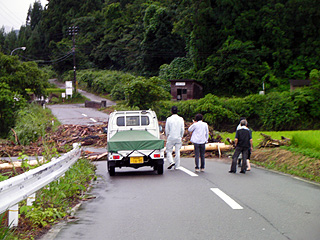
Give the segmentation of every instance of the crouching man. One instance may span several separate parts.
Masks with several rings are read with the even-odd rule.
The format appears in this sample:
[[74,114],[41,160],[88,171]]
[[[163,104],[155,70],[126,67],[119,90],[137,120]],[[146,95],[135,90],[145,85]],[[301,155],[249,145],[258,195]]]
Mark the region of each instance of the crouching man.
[[[253,149],[252,140],[252,135],[251,131],[248,131],[247,125],[247,121],[245,120],[241,120],[240,123],[240,128],[236,130],[235,143],[235,151],[232,157],[232,161],[231,168],[229,172],[230,173],[236,173],[237,162],[238,156],[239,158],[240,153],[242,153],[242,159],[247,159],[249,151],[250,147],[252,152]],[[247,165],[246,161],[242,161],[242,164],[240,173],[246,174]]]

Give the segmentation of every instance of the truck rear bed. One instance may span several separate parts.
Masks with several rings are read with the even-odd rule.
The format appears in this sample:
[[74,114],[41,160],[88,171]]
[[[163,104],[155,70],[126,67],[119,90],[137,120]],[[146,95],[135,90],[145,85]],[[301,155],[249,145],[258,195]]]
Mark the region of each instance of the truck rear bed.
[[157,149],[158,150],[164,148],[164,140],[159,139],[154,136],[147,131],[131,130],[126,130],[128,131],[123,131],[117,132],[114,136],[110,138],[107,144],[107,148],[109,152],[117,152],[121,150],[153,150]]

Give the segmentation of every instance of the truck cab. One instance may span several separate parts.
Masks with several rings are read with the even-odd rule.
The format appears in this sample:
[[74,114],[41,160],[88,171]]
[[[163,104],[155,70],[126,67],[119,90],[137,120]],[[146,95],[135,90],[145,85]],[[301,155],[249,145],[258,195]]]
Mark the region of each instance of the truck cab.
[[110,114],[108,123],[107,138],[108,160],[108,171],[111,176],[115,175],[115,168],[129,167],[136,168],[136,169],[145,166],[150,166],[159,174],[163,174],[164,154],[164,140],[160,140],[160,134],[158,120],[154,111],[150,110],[139,110],[135,111],[115,111]]

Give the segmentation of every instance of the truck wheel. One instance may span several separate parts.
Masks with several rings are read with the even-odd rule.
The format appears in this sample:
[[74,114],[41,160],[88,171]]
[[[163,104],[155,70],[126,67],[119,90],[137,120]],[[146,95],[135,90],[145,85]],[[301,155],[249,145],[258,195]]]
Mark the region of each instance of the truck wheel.
[[115,174],[115,166],[109,166],[108,171],[110,176],[114,176]]
[[157,166],[157,172],[159,175],[163,174],[163,163],[159,164]]

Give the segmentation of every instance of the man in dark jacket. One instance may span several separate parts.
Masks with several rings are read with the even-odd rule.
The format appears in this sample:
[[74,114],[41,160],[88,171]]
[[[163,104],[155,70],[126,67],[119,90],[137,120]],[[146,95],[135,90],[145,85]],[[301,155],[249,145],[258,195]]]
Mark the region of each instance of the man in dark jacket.
[[[247,121],[245,120],[241,120],[240,123],[240,128],[236,131],[235,142],[235,146],[236,146],[234,154],[233,153],[231,168],[229,172],[230,173],[236,173],[237,160],[240,154],[241,152],[242,154],[242,159],[247,159],[248,155],[249,148],[253,149],[252,142],[252,138],[251,131],[248,131],[247,125]],[[240,173],[241,173],[245,174],[247,166],[246,161],[243,161]]]

